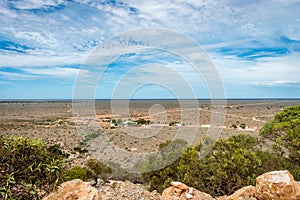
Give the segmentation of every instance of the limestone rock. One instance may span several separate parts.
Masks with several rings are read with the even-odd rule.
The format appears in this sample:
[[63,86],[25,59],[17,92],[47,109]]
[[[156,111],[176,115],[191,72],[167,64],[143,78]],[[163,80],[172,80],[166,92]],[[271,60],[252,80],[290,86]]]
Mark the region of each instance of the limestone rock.
[[215,198],[215,200],[228,200],[229,197],[226,195],[223,196]]
[[256,200],[255,196],[256,192],[256,188],[253,186],[247,186],[238,190],[231,195],[229,196],[226,195],[216,198],[216,200],[242,200],[247,199]]
[[179,197],[177,197],[174,193],[174,186],[173,188],[172,186],[167,188],[163,191],[162,195],[161,200],[172,200],[179,199]]
[[294,180],[293,176],[286,170],[284,171],[274,171],[266,173],[256,178],[256,196],[258,199],[269,200],[300,200],[300,188],[299,184],[295,181]]
[[214,200],[214,198],[209,194],[202,192],[198,190],[194,190],[194,192],[192,200]]
[[48,196],[42,199],[45,200],[94,200],[101,200],[101,196],[99,195],[98,190],[94,188],[89,184],[78,179],[74,180],[62,183],[57,192],[52,193]]
[[175,187],[176,188],[183,190],[187,190],[190,188],[188,186],[183,183],[175,181],[174,181],[170,183],[172,184],[171,185]]
[[228,197],[228,200],[242,200],[246,198],[250,199],[251,197],[253,200],[257,199],[255,197],[256,191],[256,187],[252,186],[247,186],[245,187],[244,187],[238,190]]
[[184,184],[180,182],[172,182],[171,185],[173,185],[163,191],[161,200],[213,200],[213,198],[212,196],[208,194],[195,189]]

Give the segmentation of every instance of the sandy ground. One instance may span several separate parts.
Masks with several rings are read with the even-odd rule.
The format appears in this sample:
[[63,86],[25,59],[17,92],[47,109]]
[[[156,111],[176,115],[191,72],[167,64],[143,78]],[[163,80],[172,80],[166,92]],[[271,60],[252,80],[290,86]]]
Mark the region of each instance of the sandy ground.
[[[200,100],[196,105],[192,102],[188,101],[166,100],[151,100],[115,101],[112,105],[111,101],[104,100],[102,101],[97,101],[86,109],[85,102],[82,102],[74,108],[71,101],[0,101],[0,135],[7,135],[11,134],[27,136],[37,138],[42,138],[49,144],[60,144],[66,149],[72,151],[74,147],[80,146],[80,142],[85,139],[90,139],[94,132],[102,133],[109,142],[127,151],[146,152],[150,152],[156,150],[161,142],[183,136],[190,140],[192,144],[197,144],[203,136],[207,135],[212,123],[211,119],[212,115],[216,117],[218,128],[223,128],[220,137],[226,137],[240,133],[256,135],[265,122],[273,118],[273,116],[285,107],[300,104],[300,100],[229,100],[226,105],[221,105],[217,103],[212,106],[209,100]],[[150,125],[145,126],[131,127],[111,128],[110,123],[103,119],[121,119],[122,121],[131,120],[142,118],[150,120]],[[169,126],[169,122],[179,121],[180,126]],[[238,127],[242,124],[245,124],[245,129]],[[236,129],[232,128],[233,124],[238,125]],[[223,116],[225,120],[223,124],[221,121]],[[83,110],[78,112],[79,107]],[[88,110],[92,107],[92,111]]]

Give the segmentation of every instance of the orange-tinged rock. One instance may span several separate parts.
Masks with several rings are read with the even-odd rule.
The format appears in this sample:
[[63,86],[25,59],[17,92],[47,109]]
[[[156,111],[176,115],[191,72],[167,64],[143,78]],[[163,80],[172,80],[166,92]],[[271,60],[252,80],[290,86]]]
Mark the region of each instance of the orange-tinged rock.
[[58,191],[55,192],[44,198],[42,199],[45,200],[101,200],[101,197],[97,189],[94,188],[89,184],[78,179],[77,179],[75,180],[74,180],[62,183],[58,190]]
[[[174,186],[167,188],[163,191],[161,200],[214,200],[212,196],[208,194],[195,189],[192,189],[185,185],[187,188],[188,189],[184,189],[188,192],[182,192],[184,191]],[[178,194],[181,190],[180,196],[178,196]],[[174,184],[177,186],[178,186],[178,184]],[[188,193],[191,192],[193,193]]]
[[174,195],[174,188],[172,186],[167,188],[163,191],[162,195],[161,200],[175,200],[175,196],[178,200],[180,198]]
[[194,192],[192,200],[214,200],[214,198],[209,194],[202,192],[198,190],[194,190]]
[[258,199],[267,200],[300,200],[300,188],[299,184],[295,181],[294,180],[293,176],[289,173],[290,172],[286,170],[284,171],[274,171],[266,173],[256,178],[256,196]]
[[170,184],[176,188],[183,190],[189,190],[189,187],[183,183],[175,181],[172,181],[174,182],[170,182],[172,183]]
[[242,200],[246,198],[252,198],[253,200],[257,199],[254,197],[256,193],[256,187],[252,186],[247,186],[245,187],[244,187],[238,190],[228,197],[226,200]]
[[229,197],[226,195],[223,196],[215,198],[217,200],[228,200]]

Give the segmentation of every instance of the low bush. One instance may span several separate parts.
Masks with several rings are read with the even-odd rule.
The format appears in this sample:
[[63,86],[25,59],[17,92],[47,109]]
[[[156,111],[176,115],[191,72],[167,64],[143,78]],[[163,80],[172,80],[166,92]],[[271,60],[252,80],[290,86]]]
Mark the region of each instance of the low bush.
[[270,140],[273,141],[273,149],[276,153],[280,153],[280,154],[288,159],[288,164],[291,169],[290,171],[293,175],[296,180],[300,180],[300,105],[296,106],[288,107],[276,115],[274,119],[266,123],[261,130],[260,133],[261,136]]
[[87,176],[95,180],[96,184],[98,183],[98,178],[102,179],[105,183],[106,182],[108,175],[112,173],[112,168],[111,168],[104,164],[102,162],[95,159],[89,159],[86,164],[88,169],[87,172]]
[[[150,191],[155,189],[161,192],[167,187],[172,180],[176,180],[181,181],[190,186],[211,194],[215,196],[219,196],[229,194],[242,187],[247,185],[251,185],[255,184],[255,178],[263,173],[268,171],[286,168],[284,160],[280,155],[262,151],[258,145],[259,139],[246,135],[231,136],[228,140],[221,139],[216,142],[212,150],[205,157],[201,158],[199,156],[199,152],[204,142],[195,147],[187,147],[181,156],[170,165],[158,170],[146,173],[144,173],[144,177],[150,186]],[[142,165],[148,168],[160,161],[155,158],[149,157],[149,160],[144,163],[152,163],[152,165]]]
[[0,138],[0,199],[39,199],[46,194],[54,190],[59,182],[63,180],[63,172],[62,165],[65,157],[58,146],[47,147],[40,139],[30,139],[14,136],[4,138]]
[[78,166],[76,166],[71,169],[67,170],[66,171],[64,175],[65,176],[64,181],[68,181],[76,179],[80,179],[84,181],[90,180],[89,179],[88,174],[89,174],[88,170],[86,168]]

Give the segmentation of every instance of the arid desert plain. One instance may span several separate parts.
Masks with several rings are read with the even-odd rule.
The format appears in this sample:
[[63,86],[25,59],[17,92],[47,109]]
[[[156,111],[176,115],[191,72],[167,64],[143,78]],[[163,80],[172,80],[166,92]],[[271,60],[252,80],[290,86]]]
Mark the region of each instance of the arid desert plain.
[[[192,144],[197,144],[201,138],[208,135],[208,130],[213,123],[212,120],[224,119],[219,127],[221,131],[220,137],[227,137],[231,135],[243,133],[246,134],[257,135],[265,122],[271,119],[281,110],[285,107],[300,104],[300,100],[227,100],[226,105],[222,104],[212,105],[210,100],[198,100],[196,105],[188,100],[132,100],[128,101],[122,100],[97,100],[92,102],[93,114],[91,117],[82,113],[78,113],[78,107],[75,102],[58,100],[45,100],[27,101],[0,101],[0,133],[2,136],[11,134],[20,135],[35,138],[41,138],[48,144],[59,144],[67,151],[72,152],[74,148],[81,146],[84,139],[94,133],[87,133],[83,135],[81,131],[78,131],[81,125],[92,123],[95,131],[95,123],[97,131],[104,135],[112,143],[128,151],[145,152],[155,151],[160,143],[169,140],[175,139],[179,129],[185,134],[189,136],[191,130],[195,131]],[[222,112],[218,111],[214,107],[222,108]],[[139,119],[145,122],[146,123],[137,123]],[[213,114],[218,118],[212,119]]]

